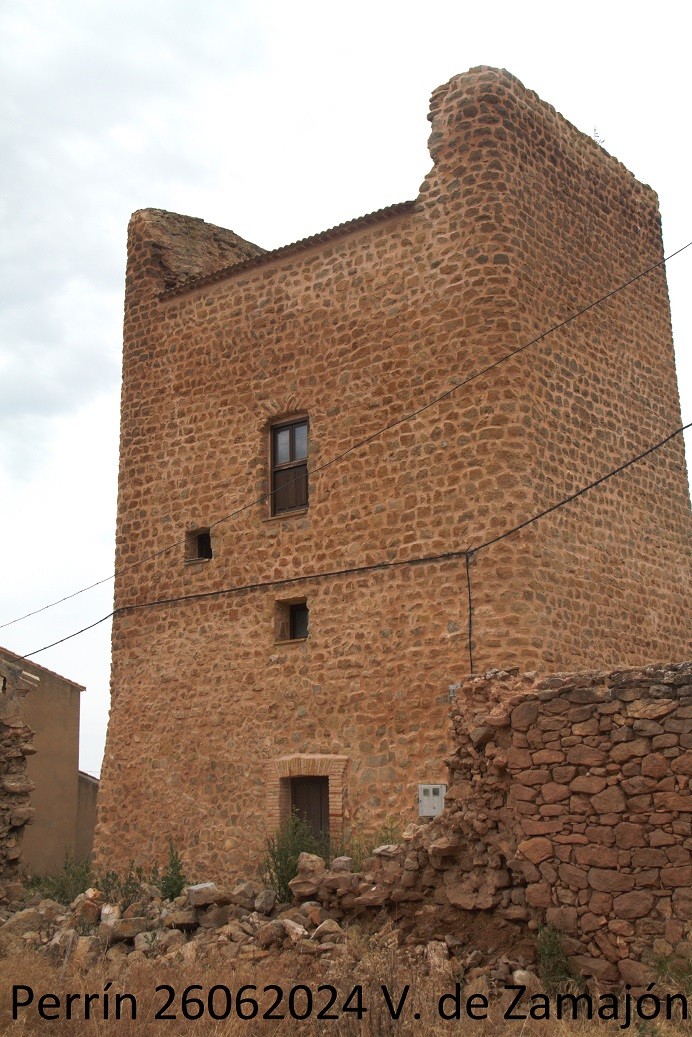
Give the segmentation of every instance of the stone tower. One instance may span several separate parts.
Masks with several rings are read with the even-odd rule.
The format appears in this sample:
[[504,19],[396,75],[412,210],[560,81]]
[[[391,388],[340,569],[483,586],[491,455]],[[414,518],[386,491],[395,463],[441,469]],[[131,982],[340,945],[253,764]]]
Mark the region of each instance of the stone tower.
[[431,95],[431,168],[418,197],[269,253],[204,221],[153,210],[135,212],[129,229],[111,713],[96,840],[97,857],[116,863],[161,857],[171,835],[191,875],[215,878],[261,861],[266,837],[294,807],[332,837],[417,817],[418,785],[444,781],[450,687],[471,668],[516,667],[546,671],[639,664],[689,655],[692,527],[681,437],[560,509],[479,551],[469,553],[647,449],[681,424],[663,265],[543,338],[544,333],[663,259],[656,194],[506,71],[480,68],[454,78]]

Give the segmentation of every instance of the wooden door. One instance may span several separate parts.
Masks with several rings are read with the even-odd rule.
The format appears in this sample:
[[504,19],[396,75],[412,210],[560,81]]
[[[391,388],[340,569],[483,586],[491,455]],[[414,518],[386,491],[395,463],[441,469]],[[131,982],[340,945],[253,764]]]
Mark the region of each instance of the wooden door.
[[329,830],[328,777],[297,777],[291,779],[291,809],[301,818],[307,821],[316,836],[328,838]]

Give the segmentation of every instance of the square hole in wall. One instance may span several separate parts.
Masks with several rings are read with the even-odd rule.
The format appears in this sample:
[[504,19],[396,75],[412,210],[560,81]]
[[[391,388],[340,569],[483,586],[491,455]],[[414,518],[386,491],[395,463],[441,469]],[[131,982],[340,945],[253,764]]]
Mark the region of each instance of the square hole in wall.
[[188,532],[186,535],[185,548],[185,562],[191,562],[204,561],[212,558],[213,554],[210,529],[208,527]]
[[305,640],[308,636],[309,611],[306,598],[275,602],[275,612],[274,635],[275,641]]

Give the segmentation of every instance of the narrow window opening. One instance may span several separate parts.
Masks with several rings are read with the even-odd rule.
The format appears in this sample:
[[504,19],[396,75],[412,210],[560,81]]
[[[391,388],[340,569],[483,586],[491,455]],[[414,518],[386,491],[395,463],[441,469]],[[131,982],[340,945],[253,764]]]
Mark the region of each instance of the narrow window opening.
[[308,620],[309,612],[306,602],[295,604],[290,605],[290,639],[300,639],[307,638],[308,634]]
[[282,642],[294,640],[305,640],[308,636],[309,609],[305,598],[296,600],[275,602],[274,629],[274,637],[276,642]]
[[208,560],[212,558],[213,554],[210,529],[206,528],[189,532],[186,536],[186,562]]

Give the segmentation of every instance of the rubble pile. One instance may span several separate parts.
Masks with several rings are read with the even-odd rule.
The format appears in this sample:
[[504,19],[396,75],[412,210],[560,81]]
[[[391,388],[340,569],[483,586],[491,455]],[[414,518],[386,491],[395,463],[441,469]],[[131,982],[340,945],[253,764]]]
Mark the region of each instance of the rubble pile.
[[[347,869],[348,858],[338,859],[329,870],[321,858],[302,853],[296,883],[305,891],[319,883],[322,899],[305,899],[296,905],[277,904],[275,891],[242,881],[226,891],[211,881],[192,885],[174,900],[164,901],[156,888],[142,882],[140,899],[123,909],[106,901],[102,892],[94,887],[79,895],[69,907],[37,895],[19,910],[7,915],[0,929],[0,956],[10,956],[24,949],[33,949],[57,965],[68,961],[72,967],[85,971],[104,959],[117,968],[154,958],[175,965],[198,963],[253,964],[272,956],[294,966],[300,955],[301,971],[324,971],[342,961],[357,968],[358,962],[371,952],[396,950],[401,961],[415,967],[418,973],[441,973],[470,981],[485,978],[490,985],[500,986],[533,959],[531,951],[522,957],[504,952],[511,942],[500,940],[484,954],[470,937],[466,939],[454,933],[437,933],[433,940],[408,935],[387,912],[366,910],[346,921],[338,899],[354,894],[353,887],[370,881]],[[384,861],[390,848],[384,846]]]

